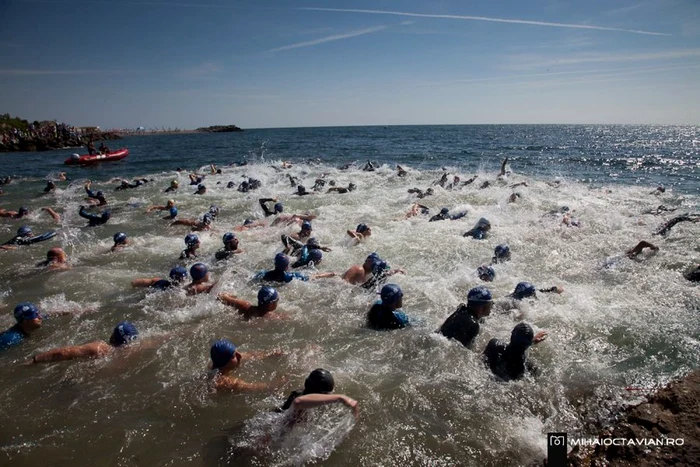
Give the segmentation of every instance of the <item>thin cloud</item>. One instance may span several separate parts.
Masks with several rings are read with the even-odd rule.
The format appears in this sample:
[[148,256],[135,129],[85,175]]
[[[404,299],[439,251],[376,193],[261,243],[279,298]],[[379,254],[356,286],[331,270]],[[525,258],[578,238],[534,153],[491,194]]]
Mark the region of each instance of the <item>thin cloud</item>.
[[104,70],[52,70],[30,69],[0,69],[0,76],[35,76],[58,75],[72,75],[89,74],[112,73]]
[[586,63],[628,62],[641,61],[666,60],[674,60],[686,58],[700,57],[700,49],[681,49],[658,52],[639,53],[627,54],[588,54],[570,57],[541,61],[537,62],[533,57],[525,57],[521,56],[515,57],[519,60],[525,60],[524,63],[513,66],[514,69],[527,69],[558,66],[574,65]]
[[[141,1],[121,0],[118,2],[89,0],[71,0],[71,3],[85,3],[94,4],[117,5],[155,6],[181,7],[192,8],[209,8],[232,9],[237,8],[237,5],[223,4],[207,4],[182,2],[154,1]],[[64,5],[68,2],[51,0],[21,0],[26,3],[33,3],[56,4]]]
[[670,36],[671,34],[649,31],[588,25],[550,22],[515,19],[460,15],[450,15],[428,14],[378,10],[352,9],[316,8],[318,7],[304,7],[299,10],[315,11],[338,12],[372,14],[414,17],[479,21],[540,26],[551,27],[594,30],[611,31],[645,35],[664,36]]
[[386,29],[386,26],[378,26],[376,27],[368,28],[347,33],[328,36],[314,40],[296,43],[272,49],[268,52],[274,52],[318,45],[323,43],[345,39],[376,32]]

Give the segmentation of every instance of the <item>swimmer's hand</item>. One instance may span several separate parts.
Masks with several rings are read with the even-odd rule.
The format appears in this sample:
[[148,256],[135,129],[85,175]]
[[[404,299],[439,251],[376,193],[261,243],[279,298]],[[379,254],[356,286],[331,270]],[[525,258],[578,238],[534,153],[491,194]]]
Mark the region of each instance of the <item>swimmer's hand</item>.
[[547,339],[548,335],[547,331],[540,331],[534,336],[533,343],[536,344],[541,342]]
[[342,395],[341,399],[340,399],[343,404],[352,409],[353,415],[356,419],[360,418],[359,417],[359,409],[358,402],[355,400],[347,396],[343,395]]

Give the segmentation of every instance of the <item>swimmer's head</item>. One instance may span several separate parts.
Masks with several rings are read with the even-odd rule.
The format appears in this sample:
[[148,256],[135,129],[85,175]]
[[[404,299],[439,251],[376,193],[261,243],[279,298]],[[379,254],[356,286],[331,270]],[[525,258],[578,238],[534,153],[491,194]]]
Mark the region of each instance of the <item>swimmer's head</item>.
[[365,261],[365,265],[370,269],[374,269],[376,265],[377,265],[382,262],[382,260],[379,255],[375,252],[374,252],[367,256],[367,257]]
[[27,208],[23,206],[18,209],[18,217],[22,217],[27,215],[29,212],[28,208]]
[[235,356],[239,362],[241,354],[237,352],[237,348],[233,343],[226,339],[222,339],[215,342],[212,346],[210,352],[212,363],[212,367],[215,369],[220,369],[227,365]]
[[108,221],[111,217],[111,211],[112,210],[108,209],[101,214],[101,218],[106,221],[107,219]]
[[208,269],[206,265],[202,263],[195,263],[190,269],[190,275],[193,281],[199,281],[205,279],[208,273]]
[[330,372],[324,369],[319,368],[312,371],[305,381],[304,386],[304,394],[328,394],[332,392],[334,388],[334,379]]
[[433,188],[428,188],[425,193],[428,195],[432,195],[434,192]]
[[65,261],[66,257],[66,253],[65,252],[62,248],[58,247],[55,247],[50,249],[47,253],[47,261],[51,262],[55,260],[61,261],[61,262]]
[[286,255],[282,253],[278,253],[275,257],[274,260],[275,270],[280,271],[286,271],[288,268],[290,263],[289,259]]
[[219,207],[215,205],[211,205],[208,212],[211,216],[212,218],[216,218],[218,216],[219,212]]
[[534,333],[532,327],[526,323],[522,322],[516,325],[512,331],[510,341],[511,345],[519,347],[524,348],[530,347],[534,342]]
[[168,208],[171,208],[175,206],[175,201],[173,199],[169,199],[166,204],[167,209]]
[[100,200],[104,200],[105,199],[104,195],[102,191],[98,191],[97,193],[96,191],[95,197]]
[[449,212],[449,208],[445,207],[443,207],[440,212],[440,215],[447,215]]
[[18,324],[27,321],[32,321],[36,319],[43,319],[37,307],[33,303],[29,302],[22,302],[17,305],[14,309],[14,316]]
[[258,305],[261,306],[267,306],[279,300],[279,295],[276,289],[272,287],[268,286],[263,286],[259,291],[257,295]]
[[187,235],[186,236],[184,240],[185,244],[188,248],[189,248],[200,245],[200,241],[197,235],[191,233]]
[[171,187],[174,188],[178,188],[179,186],[179,181],[177,180],[172,180],[170,184]]
[[302,223],[301,228],[302,229],[300,230],[309,232],[312,231],[312,225],[310,221],[306,220]]
[[312,237],[307,240],[307,241],[306,245],[312,250],[321,248],[320,244],[317,238],[316,237]]
[[495,247],[494,252],[494,262],[498,262],[507,261],[511,259],[511,252],[509,246],[506,244],[500,244]]
[[356,185],[353,183],[349,183],[348,187],[348,191],[354,191],[356,189]]
[[249,218],[248,218],[244,220],[243,225],[246,226],[244,225],[249,225],[253,223],[253,220]]
[[24,237],[28,237],[32,235],[32,231],[31,227],[27,226],[21,226],[17,231],[17,237],[24,238]]
[[306,188],[302,185],[298,185],[297,188],[298,193],[301,194],[306,192]]
[[484,231],[487,231],[491,229],[491,225],[489,221],[485,218],[481,217],[477,223],[476,222],[475,229],[476,229]]
[[320,264],[323,258],[322,250],[318,249],[313,249],[309,251],[309,254],[308,258],[310,262],[311,261],[316,265]]
[[356,228],[356,232],[362,234],[363,234],[369,231],[370,229],[366,224],[362,223],[360,223]]
[[171,280],[180,283],[187,279],[188,273],[185,267],[180,266],[176,266],[170,270],[169,276]]
[[127,234],[123,232],[119,232],[115,234],[114,234],[113,238],[114,242],[115,245],[124,244],[126,243],[127,239]]
[[131,323],[127,321],[123,321],[117,325],[114,329],[109,341],[111,345],[116,347],[127,344],[136,339],[137,339],[139,333],[135,326]]
[[512,295],[514,298],[519,300],[530,297],[536,297],[536,289],[534,285],[528,282],[521,282],[517,284]]
[[379,274],[389,269],[391,269],[390,268],[389,264],[385,261],[380,259],[380,260],[373,263],[372,270],[373,274]]
[[211,214],[209,213],[207,213],[203,215],[202,222],[205,225],[209,225],[213,222],[213,218]]
[[197,188],[197,193],[202,193],[206,192],[206,186],[202,184],[199,184]]
[[223,235],[222,240],[224,244],[225,245],[236,240],[237,240],[237,238],[235,234],[231,232],[228,232]]
[[400,307],[402,301],[403,293],[401,289],[398,285],[394,284],[388,284],[383,286],[380,293],[380,297],[382,301],[382,303],[388,306],[395,306]]
[[178,215],[178,211],[177,207],[174,206],[169,209],[170,218],[174,218]]
[[477,268],[477,273],[479,277],[482,281],[490,282],[494,280],[496,275],[495,271],[492,266],[483,265]]
[[467,298],[468,303],[492,303],[493,299],[491,292],[485,287],[481,286],[470,289],[468,293]]
[[274,212],[277,213],[282,213],[284,210],[283,204],[279,202],[274,205]]

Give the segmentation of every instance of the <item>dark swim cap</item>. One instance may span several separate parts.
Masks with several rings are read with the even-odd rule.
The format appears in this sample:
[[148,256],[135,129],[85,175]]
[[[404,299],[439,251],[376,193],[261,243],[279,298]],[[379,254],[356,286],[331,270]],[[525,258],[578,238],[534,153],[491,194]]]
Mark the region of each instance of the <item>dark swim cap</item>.
[[31,227],[27,226],[21,226],[17,231],[17,237],[26,237],[32,234],[32,230]]
[[185,280],[187,278],[188,274],[186,268],[185,268],[181,266],[177,266],[177,267],[172,268],[169,274],[169,277],[173,280],[177,282],[181,282]]
[[259,291],[257,295],[258,303],[260,305],[267,305],[276,301],[279,299],[279,295],[275,288],[267,286],[263,286]]
[[139,333],[135,326],[131,323],[127,321],[123,321],[116,326],[110,338],[110,343],[115,346],[120,346],[128,343],[137,338]]
[[496,275],[495,271],[492,266],[483,265],[477,268],[477,273],[480,279],[484,281],[490,282],[494,280]]
[[205,225],[209,225],[212,223],[213,219],[212,215],[209,213],[207,213],[203,215],[202,222]]
[[23,206],[18,209],[18,216],[22,217],[23,216],[28,214],[29,212],[29,210],[25,207]]
[[308,256],[309,260],[315,262],[313,263],[317,265],[322,261],[323,257],[322,251],[319,249],[311,249]]
[[215,342],[212,346],[210,352],[213,368],[217,369],[223,367],[232,359],[235,354],[237,347],[227,339],[222,339]]
[[170,216],[171,218],[175,218],[178,214],[178,211],[177,207],[174,206],[169,209]]
[[304,231],[304,230],[311,231],[312,229],[312,225],[310,221],[303,221],[302,225],[301,226],[301,230]]
[[330,372],[324,369],[319,368],[312,371],[305,381],[304,386],[304,394],[318,394],[331,393],[334,388],[334,379]]
[[515,326],[511,334],[511,344],[523,347],[528,347],[532,345],[534,340],[534,333],[530,325],[526,323],[522,322]]
[[494,251],[494,255],[496,259],[501,260],[505,260],[510,259],[511,255],[511,253],[508,245],[506,244],[501,244],[497,246],[496,246]]
[[349,191],[354,191],[352,190],[356,189],[356,185],[353,183],[349,183],[348,188]]
[[98,191],[97,193],[96,191],[96,198],[100,199],[104,199],[104,195],[102,191]]
[[212,218],[216,218],[218,216],[219,212],[219,207],[215,205],[211,205],[208,212],[211,216]]
[[297,188],[298,193],[302,193],[306,192],[306,188],[302,185],[298,185]]
[[224,244],[226,244],[232,241],[237,239],[237,238],[235,234],[231,232],[228,232],[224,234],[222,240]]
[[403,293],[401,289],[398,285],[394,284],[387,284],[381,289],[380,296],[383,304],[388,305],[393,305],[403,297]]
[[361,233],[363,233],[370,229],[369,228],[366,224],[362,223],[360,223],[356,228],[356,232]]
[[517,284],[517,285],[513,293],[513,297],[519,300],[533,296],[536,296],[536,290],[535,286],[528,282],[521,282]]
[[184,240],[187,247],[190,247],[200,243],[198,236],[190,233],[186,236]]
[[475,229],[482,230],[488,230],[492,227],[490,223],[487,219],[482,217],[479,220],[475,226]]
[[117,232],[113,237],[114,243],[117,244],[122,244],[126,242],[127,238],[127,234],[123,232]]
[[31,302],[22,302],[17,305],[14,309],[14,316],[17,322],[20,323],[23,321],[27,321],[32,320],[37,318],[41,318],[38,308]]
[[208,272],[208,269],[206,265],[202,263],[195,263],[190,269],[190,275],[193,281],[201,280],[201,279],[205,278]]
[[441,215],[447,215],[449,212],[449,208],[445,207],[443,207],[440,212]]
[[317,238],[316,237],[312,237],[308,239],[306,244],[309,248],[310,249],[320,249],[320,243],[319,243]]
[[283,271],[287,269],[290,263],[289,258],[283,253],[279,253],[275,256],[274,260],[275,270]]
[[248,218],[243,222],[244,227],[246,225],[252,224],[253,222],[253,220]]
[[492,302],[493,298],[491,293],[486,287],[480,286],[472,289],[468,292],[467,299],[468,302],[474,302],[481,303]]
[[277,202],[274,206],[274,211],[277,213],[282,213],[284,209],[282,203]]
[[107,220],[111,218],[111,211],[112,210],[108,209],[101,214],[101,218],[105,220]]
[[206,190],[206,186],[202,184],[201,184],[197,186],[199,192],[201,190]]

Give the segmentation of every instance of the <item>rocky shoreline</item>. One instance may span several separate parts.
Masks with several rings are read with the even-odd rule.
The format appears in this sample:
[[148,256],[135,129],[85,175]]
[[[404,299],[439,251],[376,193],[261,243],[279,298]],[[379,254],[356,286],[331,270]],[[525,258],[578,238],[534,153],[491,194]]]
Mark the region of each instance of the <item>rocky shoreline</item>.
[[47,151],[59,149],[85,147],[89,140],[95,141],[106,140],[117,140],[122,138],[118,134],[111,132],[102,132],[88,134],[75,137],[73,136],[65,138],[61,137],[46,137],[24,138],[18,138],[18,140],[7,143],[0,143],[0,152],[26,152]]
[[[676,465],[681,466],[700,465],[700,370],[696,370],[679,380],[673,382],[650,397],[647,402],[626,409],[621,415],[614,427],[600,430],[599,439],[608,438],[634,440],[674,440],[676,445],[639,445],[630,443],[626,445],[603,445],[575,447],[569,455],[569,464],[577,467],[628,466],[635,466],[639,467]],[[678,445],[678,440],[682,440],[682,445]]]
[[220,133],[225,132],[240,132],[245,131],[235,125],[224,125],[226,126],[218,125],[215,126],[203,127],[197,129],[196,131],[199,132]]

